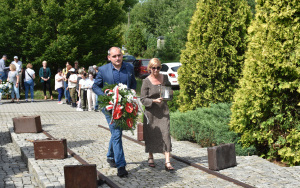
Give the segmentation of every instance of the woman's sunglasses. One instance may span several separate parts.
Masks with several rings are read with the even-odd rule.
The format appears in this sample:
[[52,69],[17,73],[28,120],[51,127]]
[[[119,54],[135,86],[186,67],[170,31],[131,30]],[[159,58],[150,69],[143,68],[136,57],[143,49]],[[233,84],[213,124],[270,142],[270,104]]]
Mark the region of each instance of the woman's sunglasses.
[[160,70],[162,68],[160,67],[152,67],[152,70],[156,70],[154,69]]

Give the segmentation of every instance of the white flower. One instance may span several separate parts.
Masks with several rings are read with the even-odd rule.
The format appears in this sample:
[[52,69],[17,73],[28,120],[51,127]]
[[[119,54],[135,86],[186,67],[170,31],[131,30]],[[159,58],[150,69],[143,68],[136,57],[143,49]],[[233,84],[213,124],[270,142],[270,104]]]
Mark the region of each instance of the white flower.
[[127,90],[127,85],[120,83],[117,85],[119,86],[119,90]]
[[128,102],[131,103],[133,102],[134,98],[134,96],[130,94],[126,96]]
[[136,91],[133,89],[130,90],[133,96],[136,97]]

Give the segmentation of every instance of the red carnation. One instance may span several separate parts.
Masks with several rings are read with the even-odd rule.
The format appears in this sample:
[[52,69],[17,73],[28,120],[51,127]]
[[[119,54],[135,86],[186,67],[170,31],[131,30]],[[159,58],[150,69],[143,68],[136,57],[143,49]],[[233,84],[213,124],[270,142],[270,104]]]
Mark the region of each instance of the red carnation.
[[126,121],[127,124],[129,128],[132,128],[133,124],[133,119],[132,118],[128,118]]
[[128,113],[132,113],[133,109],[133,107],[132,103],[128,103],[127,101],[126,106],[125,108]]

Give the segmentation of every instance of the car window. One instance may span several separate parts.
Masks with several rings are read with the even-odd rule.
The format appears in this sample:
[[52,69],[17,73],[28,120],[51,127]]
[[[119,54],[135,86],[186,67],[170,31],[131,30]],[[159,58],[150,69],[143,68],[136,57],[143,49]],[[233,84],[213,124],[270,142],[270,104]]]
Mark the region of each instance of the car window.
[[171,70],[175,72],[177,72],[180,67],[181,66],[174,66],[176,67],[172,67]]
[[135,59],[135,57],[133,56],[125,56],[122,58],[126,61],[134,61]]
[[167,65],[163,64],[162,65],[161,71],[166,72],[168,71],[169,67]]
[[149,60],[142,60],[142,66],[148,66],[149,62]]

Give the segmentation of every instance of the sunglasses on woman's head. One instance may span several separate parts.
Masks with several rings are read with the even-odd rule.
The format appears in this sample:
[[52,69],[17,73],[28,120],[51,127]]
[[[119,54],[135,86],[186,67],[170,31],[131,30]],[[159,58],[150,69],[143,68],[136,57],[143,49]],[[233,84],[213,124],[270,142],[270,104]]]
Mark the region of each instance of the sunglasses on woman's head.
[[160,70],[162,68],[160,67],[152,67],[152,70],[156,70],[154,69]]

